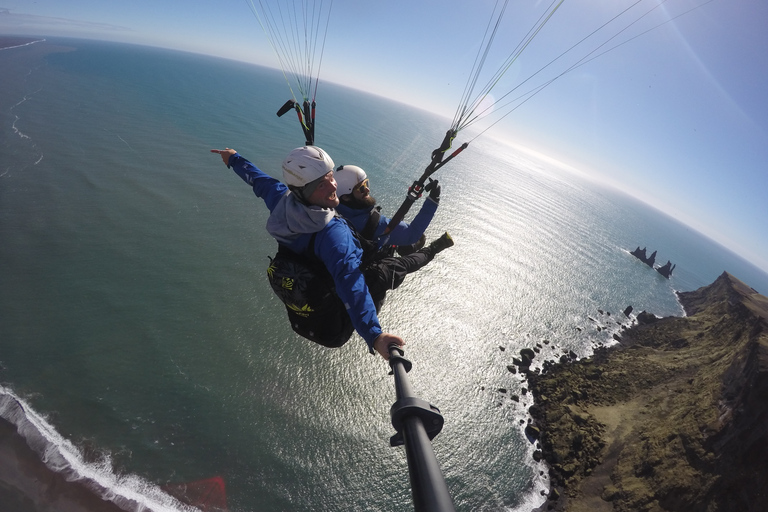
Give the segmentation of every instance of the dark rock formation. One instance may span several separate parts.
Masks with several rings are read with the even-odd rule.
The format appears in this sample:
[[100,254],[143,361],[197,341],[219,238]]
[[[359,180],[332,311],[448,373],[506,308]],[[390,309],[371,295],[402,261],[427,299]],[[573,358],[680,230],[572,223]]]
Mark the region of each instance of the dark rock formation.
[[521,349],[520,354],[524,361],[526,360],[529,361],[529,366],[531,361],[535,358],[535,353],[533,349],[527,348],[523,348],[525,349]]
[[639,245],[635,250],[630,253],[652,268],[655,262],[655,258],[658,251],[653,252],[649,258],[646,254],[646,248],[640,249]]
[[670,261],[668,259],[668,262],[663,266],[655,269],[659,272],[659,273],[668,279],[672,274],[673,271],[676,266],[677,265],[672,265]]
[[654,323],[658,321],[660,318],[646,311],[643,311],[637,315],[636,320],[639,325],[645,325]]
[[631,254],[637,258],[644,262],[647,260],[646,249],[647,248],[643,248],[642,251],[638,246],[635,250],[630,253]]
[[[520,352],[520,359],[516,358],[513,358],[513,365],[518,367],[521,373],[526,373],[528,372],[536,353],[533,349],[527,348],[523,348]],[[511,372],[515,374],[514,367],[507,366],[507,369]]]
[[559,490],[560,499],[546,502],[540,510],[581,511],[760,511],[768,509],[768,370],[768,299],[725,272],[712,284],[696,291],[678,294],[688,316],[658,319],[644,312],[640,316],[655,319],[626,330],[618,347],[598,349],[592,358],[552,366],[546,374],[527,374],[535,405],[530,408],[544,459],[550,464],[551,497]]
[[[650,267],[654,269],[655,259],[658,251],[655,251],[649,256],[646,255],[646,248],[640,249],[639,246],[634,250],[629,253],[634,256],[643,262]],[[661,274],[668,278],[671,276],[674,266],[668,261],[666,265],[657,269]]]
[[655,259],[657,252],[658,251],[654,251],[651,255],[645,262],[649,267],[653,268],[654,262],[655,264]]

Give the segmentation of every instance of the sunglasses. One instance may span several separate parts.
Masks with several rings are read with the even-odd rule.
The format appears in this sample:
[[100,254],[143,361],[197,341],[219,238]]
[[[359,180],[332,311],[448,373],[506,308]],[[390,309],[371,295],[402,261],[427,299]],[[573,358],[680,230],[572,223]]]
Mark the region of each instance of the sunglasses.
[[365,179],[357,185],[356,184],[355,190],[362,190],[362,188],[366,188],[370,189],[369,186],[369,179],[367,178]]

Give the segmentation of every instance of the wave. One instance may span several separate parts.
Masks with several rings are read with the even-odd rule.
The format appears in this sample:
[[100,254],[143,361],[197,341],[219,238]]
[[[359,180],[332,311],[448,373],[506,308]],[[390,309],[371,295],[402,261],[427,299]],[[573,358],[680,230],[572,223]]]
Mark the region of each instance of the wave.
[[0,38],[0,51],[5,50],[13,49],[31,45],[37,43],[46,41],[46,39],[29,40],[24,38],[2,37],[4,38]]
[[136,475],[119,475],[114,472],[111,462],[108,456],[97,462],[86,461],[81,450],[63,436],[40,414],[35,411],[22,399],[17,396],[10,390],[0,385],[0,418],[14,425],[17,431],[48,469],[63,476],[67,482],[78,483],[103,500],[111,502],[126,512],[194,512],[200,509],[181,503],[158,486]]
[[[41,87],[35,91],[30,93],[24,94],[23,98],[14,105],[10,107],[9,112],[14,118],[11,128],[16,136],[17,135],[22,141],[31,145],[26,151],[31,151],[33,154],[38,152],[38,148],[31,136],[21,131],[17,125],[22,118],[14,112],[15,109],[31,99],[43,89]],[[32,165],[35,166],[39,164],[43,159],[44,155],[40,152],[38,157]],[[27,80],[34,70],[29,70],[26,76]],[[10,166],[0,175],[3,176],[10,170]]]

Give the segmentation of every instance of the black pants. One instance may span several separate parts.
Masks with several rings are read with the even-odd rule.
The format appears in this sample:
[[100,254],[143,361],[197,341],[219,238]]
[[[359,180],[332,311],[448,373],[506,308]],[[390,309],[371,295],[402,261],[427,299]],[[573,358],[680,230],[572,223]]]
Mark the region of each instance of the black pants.
[[433,259],[434,253],[431,248],[426,247],[406,256],[392,257],[386,257],[368,265],[364,271],[364,276],[372,298],[378,313],[386,296],[387,291],[396,289],[404,280],[407,275],[423,267]]

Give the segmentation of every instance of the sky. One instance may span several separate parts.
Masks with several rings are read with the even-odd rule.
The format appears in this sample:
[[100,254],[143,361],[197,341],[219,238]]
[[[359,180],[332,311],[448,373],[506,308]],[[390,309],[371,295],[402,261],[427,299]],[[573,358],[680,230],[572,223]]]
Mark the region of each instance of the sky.
[[[546,156],[593,180],[618,187],[700,231],[768,272],[768,30],[768,3],[763,0],[665,0],[641,0],[638,6],[546,69],[554,78],[613,34],[620,35],[603,49],[629,39],[626,43],[566,73],[492,127],[486,134]],[[322,80],[336,82],[452,117],[461,99],[496,0],[390,0],[383,2],[352,0],[325,0],[324,8],[331,7],[320,75]],[[246,0],[137,0],[113,3],[103,0],[0,0],[0,34],[82,37],[171,48],[278,67],[273,50]],[[638,0],[566,0],[508,70],[491,93],[498,98]],[[484,69],[495,72],[551,1],[511,1],[503,19]],[[656,5],[649,15],[622,32],[629,22]]]

